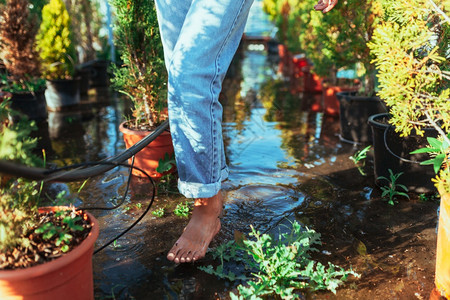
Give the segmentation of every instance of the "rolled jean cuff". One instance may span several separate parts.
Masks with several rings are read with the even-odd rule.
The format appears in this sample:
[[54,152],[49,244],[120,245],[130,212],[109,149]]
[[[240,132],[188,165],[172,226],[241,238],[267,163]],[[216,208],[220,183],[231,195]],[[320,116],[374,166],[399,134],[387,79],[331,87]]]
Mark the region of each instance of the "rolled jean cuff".
[[189,182],[178,180],[178,188],[181,194],[182,194],[187,198],[209,198],[214,196],[220,191],[221,187],[221,183],[227,179],[229,174],[228,167],[221,170],[221,177],[219,181],[215,183],[206,184],[191,182]]

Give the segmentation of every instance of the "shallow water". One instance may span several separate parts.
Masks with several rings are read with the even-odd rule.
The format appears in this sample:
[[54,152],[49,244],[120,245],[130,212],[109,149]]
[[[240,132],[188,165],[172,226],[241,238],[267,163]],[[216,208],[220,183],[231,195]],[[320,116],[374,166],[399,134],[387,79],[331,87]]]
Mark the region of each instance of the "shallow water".
[[[230,69],[224,84],[222,101],[224,108],[224,139],[230,175],[223,185],[225,197],[225,214],[222,220],[222,230],[212,244],[212,248],[234,237],[235,232],[248,232],[251,225],[263,232],[276,233],[282,226],[295,219],[321,233],[323,245],[319,259],[340,264],[347,268],[352,264],[367,277],[364,281],[351,284],[340,290],[336,296],[330,293],[310,294],[309,298],[365,299],[366,295],[373,295],[372,299],[408,299],[417,292],[423,298],[432,286],[435,214],[436,203],[403,202],[394,209],[379,199],[379,192],[374,185],[369,162],[367,169],[369,176],[362,177],[348,157],[356,151],[354,147],[338,140],[339,120],[311,110],[311,105],[320,95],[290,94],[289,83],[277,77],[277,57],[270,57],[263,51],[249,51],[244,45]],[[139,224],[124,236],[94,256],[95,296],[99,299],[226,299],[228,294],[236,285],[201,272],[192,264],[178,266],[166,260],[165,255],[179,235],[188,220],[174,216],[172,212],[176,204],[184,200],[173,187],[160,187],[152,209],[164,207],[167,215],[160,219],[148,213]],[[123,151],[125,147],[118,127],[129,107],[129,103],[107,89],[90,91],[90,95],[84,98],[80,111],[50,114],[48,124],[41,125],[41,145],[46,149],[48,161],[59,166],[104,159]],[[110,207],[120,202],[124,194],[129,172],[124,168],[117,168],[87,181],[83,189],[78,192],[79,183],[53,184],[49,189],[50,194],[62,190],[70,191],[76,204],[89,207]],[[151,185],[144,180],[133,178],[130,190],[122,206],[113,210],[91,210],[100,222],[100,236],[96,245],[97,249],[132,224],[144,211],[152,198]],[[214,263],[208,255],[199,265]],[[407,245],[408,240],[417,241],[417,245]],[[380,245],[390,245],[386,250]]]

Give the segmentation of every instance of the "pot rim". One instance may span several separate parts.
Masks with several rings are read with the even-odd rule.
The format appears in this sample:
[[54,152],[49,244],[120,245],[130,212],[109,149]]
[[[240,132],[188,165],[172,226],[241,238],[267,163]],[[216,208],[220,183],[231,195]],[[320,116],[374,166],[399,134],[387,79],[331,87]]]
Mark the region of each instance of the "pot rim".
[[[136,130],[125,127],[125,123],[126,124],[132,121],[124,121],[119,125],[119,129],[122,133],[130,135],[146,136],[153,133],[155,131],[153,130]],[[162,132],[161,135],[170,135],[170,130],[166,130]]]
[[[8,281],[21,280],[24,276],[31,278],[42,276],[42,274],[47,273],[53,272],[70,263],[76,260],[89,250],[89,248],[93,248],[93,246],[98,237],[99,233],[99,225],[97,219],[90,213],[86,211],[81,211],[88,216],[91,223],[91,230],[88,235],[86,239],[72,250],[66,254],[54,260],[45,263],[30,267],[26,268],[17,269],[9,270],[0,270],[0,280],[10,280]],[[54,210],[56,207],[43,207],[39,209],[49,209]]]
[[366,101],[380,102],[383,104],[384,104],[382,100],[377,96],[369,96],[353,95],[351,94],[356,92],[354,91],[342,91],[337,93],[336,94],[336,95],[339,101],[345,101],[343,100],[351,101],[368,102]]

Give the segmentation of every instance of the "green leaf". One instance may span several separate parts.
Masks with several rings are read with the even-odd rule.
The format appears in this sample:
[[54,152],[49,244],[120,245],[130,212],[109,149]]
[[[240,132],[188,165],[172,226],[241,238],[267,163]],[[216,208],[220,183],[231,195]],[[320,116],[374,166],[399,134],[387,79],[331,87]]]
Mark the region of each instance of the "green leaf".
[[432,137],[428,137],[427,140],[431,147],[432,148],[438,149],[438,151],[440,150],[442,146],[442,142],[437,139]]

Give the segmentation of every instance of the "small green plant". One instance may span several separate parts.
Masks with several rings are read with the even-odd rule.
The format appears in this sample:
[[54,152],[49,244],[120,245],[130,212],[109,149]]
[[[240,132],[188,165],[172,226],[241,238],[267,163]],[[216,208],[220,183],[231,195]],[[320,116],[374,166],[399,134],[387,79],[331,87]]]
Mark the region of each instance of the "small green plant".
[[431,137],[427,137],[427,139],[429,146],[412,151],[411,154],[424,153],[428,153],[432,158],[428,160],[424,161],[419,164],[424,165],[433,165],[434,170],[437,174],[443,165],[448,165],[450,158],[450,146],[449,142],[450,136],[450,132],[447,136],[448,139],[438,139]]
[[139,203],[136,203],[135,206],[137,209],[142,209],[142,205],[139,201]]
[[[407,194],[408,190],[407,187],[401,184],[396,183],[397,179],[404,173],[402,172],[395,174],[393,172],[390,168],[389,171],[388,169],[389,173],[390,174],[389,179],[383,176],[380,176],[376,179],[380,180],[384,180],[386,181],[390,184],[389,185],[383,186],[381,187],[382,193],[382,198],[387,199],[388,199],[388,203],[391,205],[395,205],[395,203],[397,203],[396,197],[399,196],[403,196],[409,199],[409,195]],[[399,189],[403,190],[404,191],[399,191]]]
[[160,218],[164,216],[165,212],[163,207],[161,207],[157,209],[153,211],[152,210],[152,214],[157,217]]
[[368,146],[361,150],[356,152],[355,154],[349,157],[349,159],[353,161],[358,170],[361,174],[361,175],[366,176],[366,174],[364,171],[365,161],[367,157],[367,155],[371,148],[370,144],[369,146]]
[[160,159],[158,163],[158,168],[157,166],[156,171],[160,173],[164,173],[170,171],[176,164],[175,158],[174,154],[170,155],[166,152],[163,159]]
[[66,252],[70,249],[69,244],[73,237],[70,233],[76,231],[82,231],[84,227],[76,223],[81,220],[81,217],[76,214],[75,210],[65,210],[63,211],[59,211],[55,213],[55,218],[62,218],[62,226],[55,225],[54,223],[50,222],[45,223],[36,229],[34,233],[42,234],[42,238],[47,241],[48,241],[54,238],[56,239],[55,245],[59,247],[62,243],[61,251]]
[[[231,299],[264,299],[261,297],[272,297],[277,296],[282,299],[299,299],[297,291],[309,289],[313,291],[327,289],[335,293],[337,288],[351,275],[359,277],[357,273],[352,270],[345,270],[330,263],[326,266],[311,259],[310,252],[318,251],[314,246],[320,244],[320,234],[308,228],[302,229],[299,223],[294,220],[290,233],[280,234],[276,240],[270,234],[262,234],[251,226],[250,239],[246,239],[242,235],[234,241],[227,242],[218,247],[213,254],[214,258],[219,258],[221,263],[215,268],[211,265],[199,268],[207,273],[215,275],[222,279],[235,280],[247,280],[247,284],[238,286],[239,296],[230,293]],[[252,276],[236,274],[236,264],[242,265]]]
[[183,217],[186,218],[189,216],[190,210],[190,205],[188,201],[185,201],[187,202],[177,204],[176,208],[174,210],[174,214],[179,217]]

